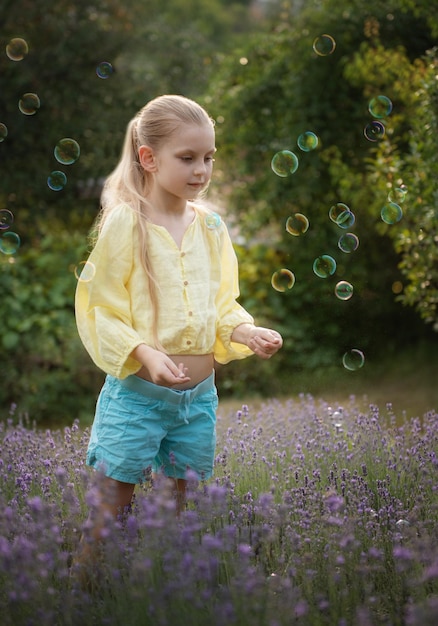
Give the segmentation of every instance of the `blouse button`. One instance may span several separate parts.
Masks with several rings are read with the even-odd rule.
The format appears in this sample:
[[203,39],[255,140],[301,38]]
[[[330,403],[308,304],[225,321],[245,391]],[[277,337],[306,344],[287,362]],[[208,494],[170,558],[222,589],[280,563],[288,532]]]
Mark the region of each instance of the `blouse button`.
[[191,312],[190,310],[188,313],[189,316],[192,316],[193,314],[192,310]]
[[192,342],[189,340],[187,340],[186,344],[189,345],[191,345]]
[[188,285],[188,281],[186,279],[186,282],[185,280],[183,284],[186,286]]
[[181,257],[184,257],[186,253],[185,252],[181,252]]

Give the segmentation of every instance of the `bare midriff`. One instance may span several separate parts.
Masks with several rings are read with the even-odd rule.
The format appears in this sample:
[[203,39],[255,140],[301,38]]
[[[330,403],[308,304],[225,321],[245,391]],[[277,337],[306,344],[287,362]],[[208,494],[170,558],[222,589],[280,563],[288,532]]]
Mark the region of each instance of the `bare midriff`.
[[[212,353],[211,354],[199,355],[167,355],[178,367],[181,362],[187,370],[187,374],[190,378],[189,382],[179,385],[172,386],[172,389],[187,389],[192,388],[211,375],[214,367],[214,357]],[[138,376],[153,383],[148,370],[144,366],[135,374]]]

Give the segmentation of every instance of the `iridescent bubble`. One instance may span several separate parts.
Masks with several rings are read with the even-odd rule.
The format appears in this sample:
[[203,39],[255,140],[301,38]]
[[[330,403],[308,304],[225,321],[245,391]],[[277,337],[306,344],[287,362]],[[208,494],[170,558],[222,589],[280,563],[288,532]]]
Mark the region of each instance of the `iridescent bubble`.
[[58,162],[64,165],[70,165],[76,162],[80,155],[80,147],[78,143],[73,139],[69,138],[62,138],[57,144],[54,150],[54,156]]
[[20,38],[12,38],[6,47],[6,53],[9,59],[13,61],[20,61],[27,55],[28,51],[28,44],[24,39]]
[[14,220],[14,218],[13,214],[10,210],[6,209],[1,209],[0,212],[0,230],[5,230],[9,228],[12,224]]
[[353,295],[354,288],[352,284],[347,281],[339,281],[335,287],[335,294],[337,298],[343,301],[349,300]]
[[308,152],[313,150],[317,148],[319,140],[316,134],[310,131],[306,131],[299,136],[297,142],[298,147],[304,152]]
[[291,270],[283,268],[273,273],[271,280],[271,284],[274,289],[279,292],[284,292],[287,290],[291,290],[295,283],[295,276]]
[[329,211],[329,215],[330,219],[340,227],[344,229],[350,228],[355,222],[355,217],[353,213],[346,204],[342,203],[337,203],[331,207]]
[[328,255],[321,255],[314,260],[313,266],[313,270],[316,275],[321,278],[326,278],[334,274],[337,266],[334,258]]
[[80,263],[76,266],[75,271],[75,276],[78,281],[85,282],[89,282],[93,279],[95,275],[96,269],[93,263],[87,260]]
[[364,365],[365,359],[363,352],[357,349],[352,349],[346,352],[345,352],[342,359],[343,365],[347,370],[354,371],[360,369]]
[[0,237],[0,251],[5,254],[9,255],[13,254],[17,251],[20,246],[20,239],[19,235],[12,231],[8,231],[3,233]]
[[6,138],[8,135],[8,130],[5,124],[1,123],[0,124],[0,142],[3,142]]
[[67,183],[67,177],[64,172],[57,170],[51,172],[47,179],[47,183],[50,189],[54,191],[58,191],[63,190]]
[[407,192],[407,188],[405,187],[399,186],[401,187],[396,187],[390,190],[388,194],[388,200],[395,203],[400,204],[404,202],[406,198]]
[[106,79],[108,78],[113,74],[114,70],[112,65],[108,62],[105,61],[100,63],[99,64],[96,69],[96,73],[98,77],[102,79]]
[[304,215],[300,213],[295,213],[294,215],[287,218],[286,223],[286,231],[290,234],[294,236],[299,236],[303,234],[308,230],[309,226],[309,222],[308,218]]
[[313,49],[315,53],[319,56],[327,56],[333,53],[336,47],[336,43],[333,37],[327,34],[324,34],[315,38],[313,42]]
[[359,240],[358,236],[353,233],[345,233],[339,238],[338,242],[338,246],[341,251],[346,253],[350,253],[358,249],[359,244]]
[[372,116],[378,119],[384,118],[390,115],[393,106],[391,100],[387,97],[383,95],[379,95],[371,99],[368,106],[368,110]]
[[381,219],[386,223],[391,225],[396,223],[400,221],[403,215],[403,211],[399,205],[393,202],[389,202],[382,207],[381,212]]
[[21,98],[18,105],[20,112],[26,115],[30,116],[35,114],[40,107],[40,100],[37,94],[33,93],[25,93]]
[[282,150],[275,154],[272,159],[271,163],[271,167],[274,173],[281,177],[286,177],[296,172],[298,168],[299,163],[298,158],[294,153],[288,150]]
[[376,142],[382,139],[385,135],[385,126],[380,122],[374,120],[365,126],[364,131],[364,135],[366,139],[372,142]]
[[221,223],[221,218],[217,213],[213,212],[212,212],[205,217],[205,223],[208,229],[213,230],[219,227]]

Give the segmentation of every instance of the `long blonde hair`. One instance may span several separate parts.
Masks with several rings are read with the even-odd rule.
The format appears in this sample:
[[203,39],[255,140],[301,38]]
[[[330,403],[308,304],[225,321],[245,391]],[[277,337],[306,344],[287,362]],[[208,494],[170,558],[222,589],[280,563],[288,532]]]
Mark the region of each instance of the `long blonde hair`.
[[98,237],[108,217],[113,209],[121,204],[126,204],[137,215],[141,261],[147,276],[153,314],[153,336],[156,349],[164,350],[158,339],[157,327],[158,323],[158,299],[157,294],[159,287],[155,280],[148,253],[147,238],[147,217],[146,213],[148,205],[147,197],[151,188],[151,174],[142,167],[139,160],[139,146],[146,145],[157,151],[183,124],[214,125],[213,121],[205,110],[195,101],[179,95],[162,95],[148,102],[134,117],[128,124],[120,160],[115,168],[105,181],[101,197],[101,208],[94,231]]

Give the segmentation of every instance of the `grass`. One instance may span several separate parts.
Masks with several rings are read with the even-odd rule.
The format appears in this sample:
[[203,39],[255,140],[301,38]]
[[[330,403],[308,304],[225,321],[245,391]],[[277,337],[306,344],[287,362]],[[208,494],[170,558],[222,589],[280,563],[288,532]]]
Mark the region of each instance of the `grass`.
[[[314,372],[284,377],[281,386],[282,391],[275,396],[284,401],[290,398],[297,398],[303,394],[308,394],[321,401],[336,405],[343,406],[349,403],[353,397],[356,405],[365,410],[371,404],[384,408],[390,402],[395,413],[401,417],[405,414],[409,417],[422,416],[429,410],[438,410],[438,343],[431,346],[419,345],[408,349],[404,352],[391,355],[380,361],[366,360],[362,369],[352,372],[339,367],[335,368],[322,368]],[[237,399],[224,397],[220,393],[220,410],[224,413],[239,409],[243,402],[256,408],[264,405],[270,398],[259,398],[251,395]]]

